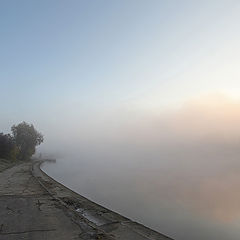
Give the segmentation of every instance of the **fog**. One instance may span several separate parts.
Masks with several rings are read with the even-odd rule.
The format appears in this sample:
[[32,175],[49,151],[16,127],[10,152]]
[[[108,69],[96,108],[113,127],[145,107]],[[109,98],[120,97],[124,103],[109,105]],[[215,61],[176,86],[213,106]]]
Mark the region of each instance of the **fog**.
[[[239,191],[240,177],[240,102],[218,94],[211,96],[206,96],[189,101],[178,108],[166,110],[150,111],[142,110],[126,107],[104,110],[100,112],[88,111],[74,117],[74,113],[58,115],[59,119],[57,124],[42,125],[45,136],[45,143],[37,150],[44,155],[57,158],[57,164],[44,164],[43,169],[52,176],[79,193],[109,208],[179,240],[209,240],[220,239],[237,240],[240,236],[239,230],[240,224],[240,195]],[[82,111],[75,108],[76,112]]]

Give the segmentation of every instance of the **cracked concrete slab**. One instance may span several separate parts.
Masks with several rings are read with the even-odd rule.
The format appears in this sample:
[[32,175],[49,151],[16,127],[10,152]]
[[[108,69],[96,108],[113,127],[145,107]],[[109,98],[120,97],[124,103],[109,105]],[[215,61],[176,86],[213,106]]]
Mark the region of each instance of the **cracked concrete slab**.
[[87,232],[98,232],[90,227],[84,229],[72,220],[72,216],[68,214],[68,210],[58,202],[43,188],[32,174],[31,169],[31,163],[22,163],[24,164],[17,165],[0,173],[0,240],[11,240],[28,239],[34,240],[57,239],[61,240],[72,239],[84,239],[80,237],[80,235]]

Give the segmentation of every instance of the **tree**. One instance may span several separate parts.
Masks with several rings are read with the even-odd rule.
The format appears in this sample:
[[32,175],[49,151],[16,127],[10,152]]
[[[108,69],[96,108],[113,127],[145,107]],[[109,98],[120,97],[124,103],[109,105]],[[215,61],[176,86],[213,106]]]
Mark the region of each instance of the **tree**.
[[19,152],[18,153],[18,158],[21,160],[29,160],[31,156],[35,153],[36,147],[36,146],[41,144],[43,141],[43,135],[36,130],[32,124],[31,125],[25,122],[23,122],[17,125],[13,125],[11,129],[13,134],[14,139]]
[[18,151],[17,147],[16,146],[14,138],[9,134],[6,134],[0,133],[0,158],[3,158],[9,160],[16,160],[17,155]]

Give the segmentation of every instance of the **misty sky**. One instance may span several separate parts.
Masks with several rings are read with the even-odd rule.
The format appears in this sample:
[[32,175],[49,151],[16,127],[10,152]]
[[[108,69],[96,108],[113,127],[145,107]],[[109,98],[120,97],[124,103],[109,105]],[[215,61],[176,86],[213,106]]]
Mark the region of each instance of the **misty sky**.
[[76,127],[77,123],[86,124],[85,128],[97,118],[104,120],[113,117],[118,112],[117,118],[124,117],[128,112],[145,114],[149,112],[159,113],[163,110],[177,108],[193,98],[204,95],[220,93],[233,98],[238,98],[240,86],[239,53],[240,32],[238,26],[240,5],[238,1],[180,1],[140,1],[73,1],[11,1],[0,1],[0,76],[1,86],[0,107],[1,111],[0,120],[1,129],[7,132],[12,124],[25,120],[33,123],[45,132],[46,138],[49,130],[61,128],[64,124]]

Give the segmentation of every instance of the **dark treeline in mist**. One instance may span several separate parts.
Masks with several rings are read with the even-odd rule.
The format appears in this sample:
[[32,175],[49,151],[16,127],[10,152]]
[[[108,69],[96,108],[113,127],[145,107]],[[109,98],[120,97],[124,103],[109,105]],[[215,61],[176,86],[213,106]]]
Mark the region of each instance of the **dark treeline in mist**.
[[23,122],[17,125],[13,125],[11,129],[12,133],[13,134],[8,134],[0,133],[0,158],[4,158],[5,159],[14,161],[15,160],[26,160],[24,161],[30,160],[31,156],[35,153],[36,146],[41,144],[43,141],[43,135],[36,130],[32,124],[29,124],[25,122]]
[[17,149],[14,138],[10,134],[6,134],[0,133],[0,158],[3,158],[9,160],[16,160],[17,154]]

